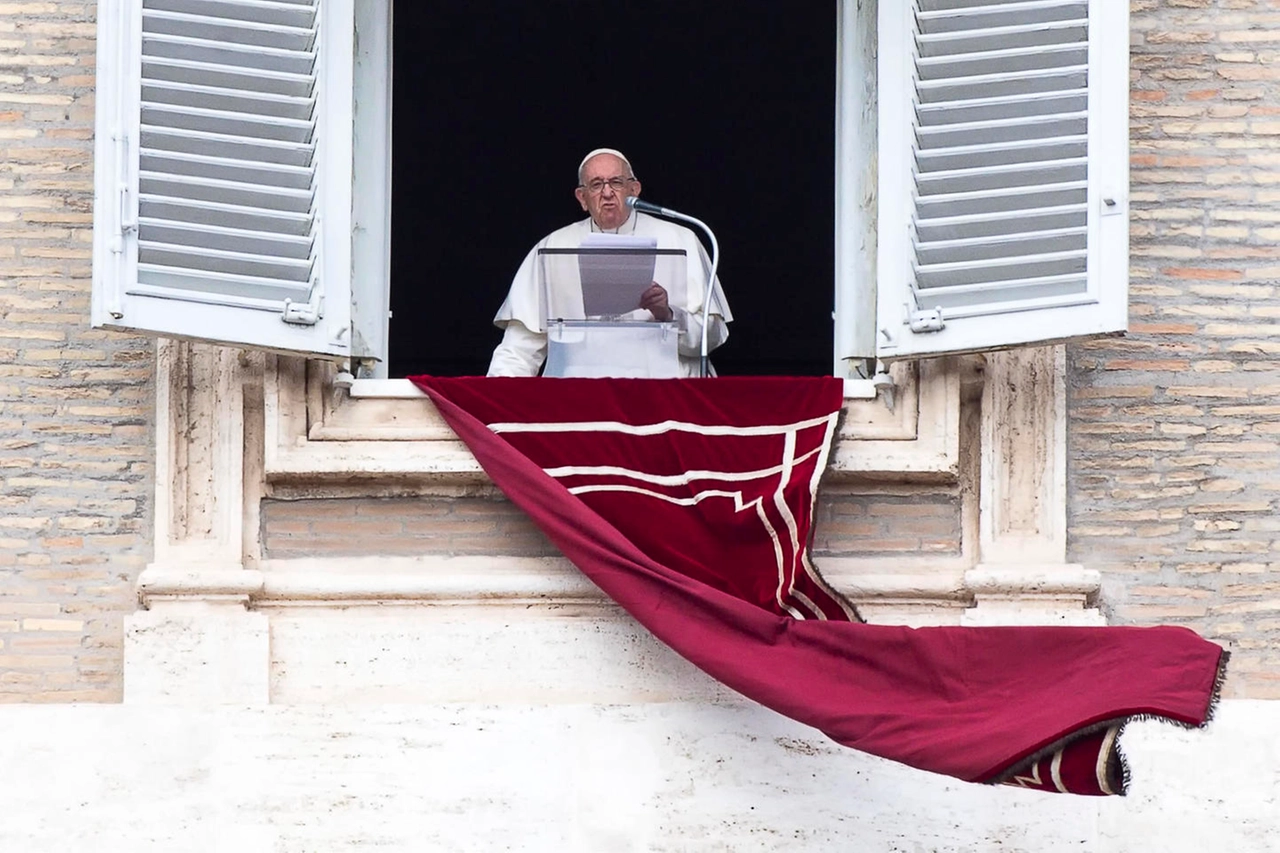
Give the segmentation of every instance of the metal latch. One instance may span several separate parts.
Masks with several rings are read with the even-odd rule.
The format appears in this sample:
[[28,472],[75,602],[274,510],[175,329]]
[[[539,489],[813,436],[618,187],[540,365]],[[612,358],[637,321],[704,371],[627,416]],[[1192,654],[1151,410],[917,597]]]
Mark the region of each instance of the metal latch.
[[119,232],[110,240],[110,252],[117,254],[123,254],[127,237],[138,232],[139,226],[133,200],[130,179],[130,140],[129,135],[116,128],[112,133],[116,157],[116,198]]
[[323,299],[321,298],[312,303],[298,303],[286,298],[281,319],[287,324],[314,326],[323,315]]
[[933,309],[922,309],[909,313],[908,324],[913,333],[936,332],[943,330],[945,326],[941,307],[937,307]]

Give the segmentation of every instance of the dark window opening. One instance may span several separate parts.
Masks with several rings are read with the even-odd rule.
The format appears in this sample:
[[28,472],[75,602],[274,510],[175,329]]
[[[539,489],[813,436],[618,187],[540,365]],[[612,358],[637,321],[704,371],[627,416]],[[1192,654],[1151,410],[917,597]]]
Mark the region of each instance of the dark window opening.
[[834,150],[835,4],[666,0],[598,4],[575,0],[505,3],[411,1],[394,7],[394,66],[390,374],[482,375],[502,334],[491,322],[525,253],[548,232],[585,216],[573,197],[577,160],[595,146],[619,147],[631,158],[646,199],[698,216],[715,229],[722,253],[719,275],[735,317],[728,342],[712,355],[720,374],[829,374],[832,369],[834,245]]

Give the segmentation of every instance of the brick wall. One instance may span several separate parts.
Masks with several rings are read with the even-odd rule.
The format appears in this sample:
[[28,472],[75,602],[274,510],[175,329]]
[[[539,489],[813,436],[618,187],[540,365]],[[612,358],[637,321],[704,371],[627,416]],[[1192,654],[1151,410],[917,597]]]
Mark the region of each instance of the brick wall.
[[1103,604],[1113,623],[1182,623],[1232,647],[1235,656],[1228,695],[1280,699],[1280,366],[1280,41],[1280,7],[1265,0],[1133,0],[1132,7],[1132,199],[1131,332],[1126,338],[1071,347],[1070,471],[1070,558],[1105,571]]
[[458,498],[421,498],[299,500],[295,501],[265,500],[261,506],[263,555],[271,559],[313,556],[352,556],[372,554],[393,556],[446,555],[555,556],[559,553],[528,518],[510,502],[500,497]]
[[[551,556],[559,553],[524,514],[502,497],[474,498],[413,498],[264,501],[261,510],[263,552],[266,557],[349,556],[368,554],[407,556],[422,554],[457,555]],[[960,553],[960,500],[952,489],[921,488],[886,489],[878,494],[825,489],[816,511],[813,547],[815,556],[869,556],[954,555]]]
[[0,531],[0,701],[115,701],[121,696],[121,616],[135,608],[134,582],[149,553],[153,358],[149,342],[89,329],[95,52],[93,3],[0,3]]
[[825,556],[887,557],[956,556],[961,550],[960,496],[954,489],[925,487],[893,487],[851,492],[824,486],[815,514],[813,553],[819,559]]

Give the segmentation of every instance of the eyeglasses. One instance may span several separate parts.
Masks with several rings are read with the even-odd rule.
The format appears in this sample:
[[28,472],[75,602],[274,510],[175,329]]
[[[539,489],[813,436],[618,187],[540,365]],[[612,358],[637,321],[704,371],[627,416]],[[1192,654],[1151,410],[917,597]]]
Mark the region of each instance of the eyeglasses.
[[597,195],[603,192],[605,185],[609,187],[616,193],[620,193],[626,189],[635,179],[632,177],[616,177],[605,180],[597,178],[584,185],[579,185],[593,195]]

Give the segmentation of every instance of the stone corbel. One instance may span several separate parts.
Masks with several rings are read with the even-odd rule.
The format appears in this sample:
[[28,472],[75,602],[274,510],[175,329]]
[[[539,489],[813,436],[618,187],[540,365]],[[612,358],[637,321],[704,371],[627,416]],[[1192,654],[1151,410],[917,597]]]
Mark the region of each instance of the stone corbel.
[[149,571],[181,570],[197,566],[208,569],[237,570],[244,568],[247,548],[245,539],[246,383],[261,384],[260,369],[254,357],[229,348],[165,340],[158,345],[157,386],[155,556]]
[[1100,574],[1066,560],[1066,438],[1065,349],[1056,346],[1018,349],[988,355],[981,407],[981,443],[978,564],[965,574],[965,586],[974,595],[974,606],[965,613],[964,624],[1105,624],[1105,620],[1093,603],[1100,586]]
[[261,490],[262,406],[262,357],[227,348],[166,339],[158,344],[157,366],[155,555],[137,583],[142,609],[125,620],[125,702],[266,702],[269,658],[266,617],[246,610],[251,594],[262,582],[250,568],[257,560],[257,509]]

